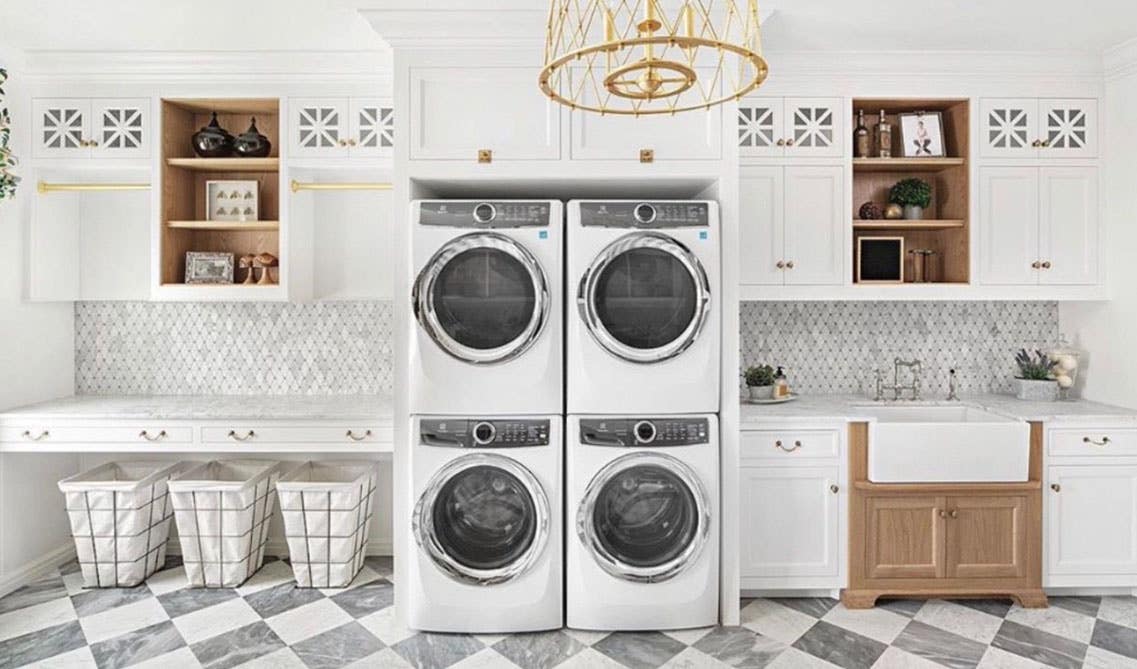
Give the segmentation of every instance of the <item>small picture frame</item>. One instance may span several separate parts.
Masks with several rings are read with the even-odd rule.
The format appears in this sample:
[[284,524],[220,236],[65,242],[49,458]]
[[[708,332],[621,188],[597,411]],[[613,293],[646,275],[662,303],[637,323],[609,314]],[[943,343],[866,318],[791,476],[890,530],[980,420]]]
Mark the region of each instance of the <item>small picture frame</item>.
[[191,251],[186,253],[185,284],[231,284],[234,280],[234,254],[211,252],[197,252]]
[[905,242],[903,237],[858,237],[857,245],[856,282],[867,284],[897,284],[904,283],[905,265]]
[[946,157],[946,151],[944,138],[942,112],[927,112],[903,113],[898,115],[901,139],[901,157],[908,158],[925,158]]
[[259,184],[256,180],[208,180],[206,184],[206,220],[240,222],[258,220]]

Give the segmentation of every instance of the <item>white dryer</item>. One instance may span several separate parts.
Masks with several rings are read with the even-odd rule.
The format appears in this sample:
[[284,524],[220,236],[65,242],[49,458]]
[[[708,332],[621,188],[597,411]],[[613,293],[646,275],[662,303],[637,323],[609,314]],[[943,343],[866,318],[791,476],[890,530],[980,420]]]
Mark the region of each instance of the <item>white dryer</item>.
[[562,503],[563,419],[559,414],[535,417],[412,417],[411,433],[415,439],[410,453],[413,485],[410,543],[398,554],[408,561],[409,582],[398,585],[409,589],[408,627],[428,631],[470,633],[504,633],[555,629],[563,626],[563,507]]
[[532,414],[557,413],[563,410],[562,256],[563,250],[563,204],[555,201],[505,200],[436,200],[411,202],[411,239],[414,279],[412,295],[414,318],[410,324],[410,356],[409,405],[411,414]]
[[717,412],[719,408],[721,310],[720,245],[717,204],[709,201],[571,201],[568,206],[568,288],[575,295],[576,305],[567,312],[567,412],[573,414]]
[[710,414],[659,417],[644,416],[569,416],[567,425],[566,528],[566,626],[573,628],[605,630],[642,630],[688,628],[715,625],[718,620],[719,590],[719,446],[717,416]]

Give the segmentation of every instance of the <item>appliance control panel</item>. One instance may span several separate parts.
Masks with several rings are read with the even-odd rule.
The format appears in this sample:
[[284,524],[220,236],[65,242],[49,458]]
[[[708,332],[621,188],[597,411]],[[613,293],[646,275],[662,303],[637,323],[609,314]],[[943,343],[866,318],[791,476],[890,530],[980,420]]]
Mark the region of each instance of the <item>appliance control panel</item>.
[[639,447],[646,446],[661,447],[705,444],[709,443],[709,421],[704,418],[646,418],[625,417],[608,419],[580,419],[581,443],[587,445],[626,447]]
[[674,201],[616,202],[588,201],[579,203],[581,226],[621,228],[652,229],[667,229],[689,227],[708,227],[710,223],[710,204],[704,201],[678,202]]
[[515,200],[493,201],[469,201],[434,200],[418,202],[418,223],[422,225],[447,227],[488,229],[501,228],[546,227],[550,225],[550,203],[541,201],[519,201]]
[[448,418],[446,419],[421,419],[420,424],[420,443],[424,445],[457,448],[499,448],[541,446],[550,445],[550,421],[538,419],[506,419]]

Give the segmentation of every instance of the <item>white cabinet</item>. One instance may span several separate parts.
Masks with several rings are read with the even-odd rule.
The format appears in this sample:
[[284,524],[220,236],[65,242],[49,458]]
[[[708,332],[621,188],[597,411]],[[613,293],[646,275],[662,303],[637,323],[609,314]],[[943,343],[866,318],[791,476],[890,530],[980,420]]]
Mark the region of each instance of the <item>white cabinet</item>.
[[740,180],[740,222],[741,284],[746,285],[840,285],[844,278],[845,237],[844,202],[844,169],[840,166],[747,166],[742,169]]
[[980,130],[980,156],[986,157],[1041,158],[1091,158],[1097,156],[1098,128],[1097,100],[1092,99],[1049,99],[1015,98],[1008,99],[986,98],[981,101]]
[[561,105],[543,96],[537,86],[534,70],[522,67],[489,67],[473,69],[424,67],[411,69],[409,76],[409,103],[410,117],[404,125],[409,131],[409,155],[412,160],[456,160],[475,162],[483,150],[492,152],[492,161],[525,160],[555,160],[561,158],[560,113]]
[[716,106],[704,111],[692,111],[671,115],[650,115],[638,117],[623,115],[602,115],[591,112],[575,111],[571,113],[571,157],[575,159],[594,160],[593,159],[639,161],[642,149],[652,150],[655,161],[668,160],[717,160],[721,157],[722,107]]
[[740,505],[742,512],[740,571],[742,577],[836,577],[840,570],[840,492],[839,469],[836,465],[821,467],[764,467],[743,466],[740,477]]
[[294,98],[289,100],[291,122],[289,131],[291,156],[302,158],[345,157],[384,157],[392,155],[394,144],[394,113],[392,104],[378,99],[362,98]]
[[1098,169],[1093,167],[1000,167],[986,166],[979,169],[981,282],[990,285],[1092,285],[1100,282],[1099,261],[1099,234]]
[[754,98],[740,101],[736,119],[740,157],[842,157],[844,153],[842,104],[840,98]]
[[37,158],[145,158],[150,154],[151,134],[150,104],[148,99],[68,98],[35,98],[33,102],[33,156]]
[[1047,526],[1048,572],[1053,576],[1129,575],[1129,585],[1137,585],[1137,461],[1127,465],[1050,466],[1048,470],[1047,505],[1048,521]]

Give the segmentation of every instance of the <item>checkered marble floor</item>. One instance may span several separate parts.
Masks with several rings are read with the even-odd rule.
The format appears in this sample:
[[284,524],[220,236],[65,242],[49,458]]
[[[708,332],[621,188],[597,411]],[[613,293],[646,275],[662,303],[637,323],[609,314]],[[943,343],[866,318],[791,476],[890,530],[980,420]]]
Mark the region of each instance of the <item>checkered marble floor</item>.
[[181,565],[173,557],[166,568],[137,589],[84,590],[75,564],[63,566],[58,573],[0,599],[0,667],[162,667],[249,667],[282,668],[398,667],[474,669],[625,668],[811,668],[815,667],[888,668],[980,667],[985,668],[1054,667],[1137,668],[1137,597],[1052,598],[1049,610],[1025,610],[1000,601],[943,602],[892,601],[869,611],[850,611],[831,599],[744,599],[741,626],[644,633],[605,633],[570,630],[518,635],[447,635],[416,633],[394,623],[390,559],[371,558],[351,588],[338,590],[295,589],[288,563],[274,559],[240,589],[186,590]]

